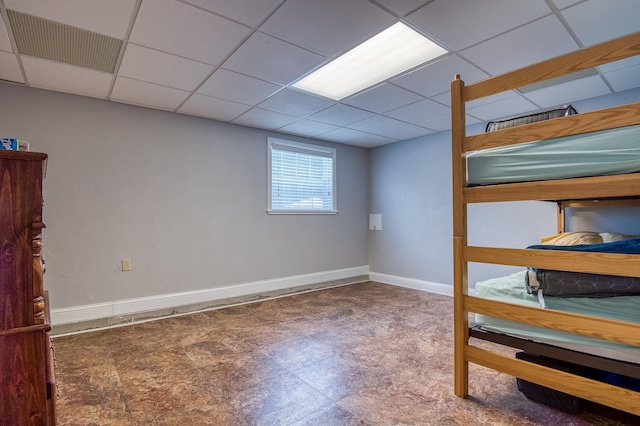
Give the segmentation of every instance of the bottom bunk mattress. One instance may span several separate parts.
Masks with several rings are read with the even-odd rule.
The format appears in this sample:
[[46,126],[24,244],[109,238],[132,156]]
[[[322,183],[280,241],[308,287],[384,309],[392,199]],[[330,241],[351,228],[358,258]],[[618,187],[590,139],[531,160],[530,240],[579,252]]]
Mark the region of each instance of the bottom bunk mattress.
[[467,184],[471,186],[505,183],[535,181],[590,176],[623,174],[640,171],[640,125],[636,125],[571,136],[524,143],[509,146],[486,149],[467,153]]
[[[489,331],[496,332],[562,347],[582,352],[586,352],[604,357],[636,363],[640,363],[640,347],[631,346],[609,341],[528,325],[476,313],[475,318],[476,324]],[[561,297],[545,297],[546,308],[557,310],[636,323],[640,324],[640,296],[618,296],[609,298]],[[528,293],[525,287],[525,279],[526,271],[521,271],[514,274],[503,277],[491,279],[476,283],[475,290],[478,297],[534,307],[538,307],[538,298]]]

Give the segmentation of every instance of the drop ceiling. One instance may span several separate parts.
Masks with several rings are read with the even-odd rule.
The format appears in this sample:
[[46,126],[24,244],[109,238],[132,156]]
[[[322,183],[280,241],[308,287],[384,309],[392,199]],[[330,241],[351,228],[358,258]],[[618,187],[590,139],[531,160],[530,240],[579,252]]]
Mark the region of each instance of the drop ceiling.
[[[202,117],[225,122],[364,147],[374,147],[450,129],[449,84],[455,74],[460,74],[466,84],[640,30],[640,0],[213,0],[0,0],[0,81]],[[294,89],[290,86],[305,75],[400,20],[445,47],[449,54],[338,102]],[[640,87],[640,58],[633,58],[598,68],[584,76],[552,86],[511,92],[468,106],[467,124],[471,124]]]

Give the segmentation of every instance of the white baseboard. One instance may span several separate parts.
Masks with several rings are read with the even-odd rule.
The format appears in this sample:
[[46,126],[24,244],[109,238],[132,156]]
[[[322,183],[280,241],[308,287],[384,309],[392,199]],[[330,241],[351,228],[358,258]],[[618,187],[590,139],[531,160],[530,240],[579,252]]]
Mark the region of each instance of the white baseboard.
[[394,285],[444,295],[453,296],[453,285],[432,282],[420,280],[373,272],[369,272],[370,280],[386,284]]
[[126,315],[175,307],[195,304],[251,295],[256,295],[293,288],[369,275],[369,265],[301,275],[240,284],[217,288],[159,295],[132,299],[55,309],[51,309],[51,320],[53,325],[67,324]]

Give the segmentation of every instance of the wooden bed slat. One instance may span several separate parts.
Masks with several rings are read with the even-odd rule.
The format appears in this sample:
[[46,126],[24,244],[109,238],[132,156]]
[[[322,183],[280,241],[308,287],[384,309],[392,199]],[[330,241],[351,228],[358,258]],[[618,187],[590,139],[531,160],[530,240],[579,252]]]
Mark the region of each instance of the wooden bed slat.
[[467,86],[462,92],[462,100],[466,102],[550,79],[629,57],[640,54],[640,32],[589,47],[538,63],[534,65],[517,70]]
[[471,346],[466,346],[465,353],[469,361],[544,386],[555,389],[598,403],[606,405],[634,414],[640,415],[640,393],[618,387],[558,370],[499,354],[483,349]]
[[504,146],[533,141],[580,134],[640,124],[640,116],[638,112],[640,108],[640,102],[616,107],[547,120],[480,134],[468,136],[463,144],[463,151],[466,152]]
[[587,177],[568,179],[491,185],[468,187],[463,190],[465,201],[469,203],[538,200],[548,200],[600,198],[640,196],[640,173],[619,175]]
[[597,274],[640,277],[640,255],[634,254],[618,254],[595,252],[574,252],[558,250],[540,250],[468,246],[463,251],[464,259],[471,262],[517,266],[554,270],[591,273]]
[[605,199],[594,199],[572,200],[562,200],[558,201],[559,207],[562,208],[586,208],[601,207],[612,206],[616,207],[625,206],[627,207],[640,206],[640,198],[616,199]]
[[469,330],[470,337],[474,337],[481,340],[493,342],[505,346],[519,349],[530,354],[535,354],[554,359],[560,360],[582,366],[586,366],[590,368],[618,374],[629,377],[640,379],[640,365],[634,363],[606,358],[596,355],[564,348],[563,347],[521,338],[487,330],[477,325],[472,325]]
[[538,308],[470,296],[465,296],[465,306],[468,311],[503,319],[552,329],[615,342],[629,345],[640,346],[640,336],[637,332],[637,325],[604,318]]

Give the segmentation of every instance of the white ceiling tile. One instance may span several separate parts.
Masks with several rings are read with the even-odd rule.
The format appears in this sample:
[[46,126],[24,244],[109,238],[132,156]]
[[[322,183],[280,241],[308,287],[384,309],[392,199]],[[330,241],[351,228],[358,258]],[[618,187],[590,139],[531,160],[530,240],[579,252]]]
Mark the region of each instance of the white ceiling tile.
[[279,84],[287,84],[297,79],[323,62],[326,58],[262,33],[256,32],[223,64],[223,68]]
[[600,71],[605,73],[623,69],[627,67],[634,67],[640,64],[640,56],[634,56],[625,59],[612,62],[599,66],[598,68]]
[[328,56],[343,52],[369,38],[390,25],[396,20],[392,15],[366,0],[325,0],[321,1],[289,0],[280,7],[261,27],[261,31],[323,55]]
[[[556,17],[550,16],[468,49],[459,53],[464,57],[481,68],[495,75],[516,69],[548,59],[580,48]],[[537,43],[530,43],[534,38]]]
[[27,81],[30,86],[65,92],[93,97],[106,98],[111,84],[112,78],[111,74],[46,60],[24,56],[21,58]]
[[239,116],[250,109],[251,107],[246,105],[225,100],[197,94],[194,94],[181,106],[177,112],[187,114],[195,115],[222,121],[230,121]]
[[185,2],[195,5],[207,10],[223,16],[246,25],[250,27],[254,27],[262,21],[282,0],[262,0],[258,1],[254,0],[185,0]]
[[111,95],[111,99],[116,101],[155,108],[173,111],[186,99],[189,93],[181,90],[157,85],[150,83],[134,80],[118,76]]
[[460,75],[467,85],[487,78],[489,75],[470,64],[456,55],[449,55],[447,57],[392,80],[393,83],[419,94],[429,97],[449,91],[451,82],[454,78],[452,71]]
[[126,48],[118,74],[121,76],[184,90],[193,91],[213,70],[213,66],[139,46],[129,43]]
[[295,121],[299,118],[289,115],[257,108],[253,108],[233,121],[232,123],[267,129],[277,129]]
[[429,116],[424,120],[415,122],[416,124],[431,129],[435,131],[442,131],[451,128],[451,114],[441,114],[439,115],[435,114]]
[[[509,98],[520,95],[514,91],[509,91],[507,92],[503,92],[496,95],[489,96],[474,100],[466,103],[467,110],[481,105],[492,103]],[[442,94],[431,97],[430,99],[449,107],[451,106],[451,92],[446,93]]]
[[590,0],[562,11],[561,13],[585,47],[595,44],[627,34],[640,31],[640,1],[636,0]]
[[393,12],[399,16],[405,16],[409,13],[414,11],[423,5],[432,0],[378,0],[377,2]]
[[584,0],[552,0],[552,3],[559,9],[563,9],[570,6],[574,5],[583,1]]
[[386,137],[400,139],[407,139],[415,137],[425,133],[425,129],[420,127],[382,116],[376,116],[352,124],[348,126],[350,128],[373,134],[381,135]]
[[282,127],[277,130],[281,132],[290,133],[303,136],[314,137],[321,134],[337,129],[339,127],[328,124],[306,119],[302,119],[295,122]]
[[213,74],[198,90],[198,93],[245,104],[253,105],[258,103],[280,90],[283,86],[267,82],[226,70],[222,69],[218,69]]
[[132,31],[129,40],[135,43],[213,65],[220,63],[249,33],[250,29],[239,24],[189,5],[172,0],[143,1]]
[[433,132],[429,130],[425,131],[425,128],[411,124],[407,123],[403,123],[395,126],[389,127],[385,126],[384,128],[375,133],[389,138],[394,138],[398,140],[405,140],[423,136],[423,135],[433,133]]
[[511,97],[490,103],[486,103],[466,110],[467,114],[477,118],[482,121],[496,120],[501,118],[514,116],[539,109],[539,107],[520,96],[513,96]]
[[423,97],[388,83],[384,83],[373,88],[342,101],[342,103],[368,110],[377,113],[382,113],[423,99]]
[[460,50],[532,21],[550,13],[550,9],[544,0],[486,0],[480,1],[458,0],[435,0],[409,16],[408,20],[446,46],[454,50]]
[[407,122],[417,122],[422,121],[432,116],[436,116],[450,114],[450,108],[441,104],[428,99],[427,99],[393,110],[387,112],[383,115]]
[[24,79],[17,60],[15,55],[12,53],[4,52],[0,52],[0,80],[3,80],[15,82],[24,83]]
[[520,94],[514,91],[509,91],[507,92],[503,92],[493,95],[474,100],[466,103],[467,111],[472,108],[478,107],[478,106],[490,104],[499,102],[504,100],[508,100],[514,97],[520,96]]
[[13,51],[11,45],[10,41],[4,21],[0,18],[0,51],[11,52]]
[[[416,122],[417,125],[427,128],[431,129],[436,132],[443,131],[451,129],[451,114],[446,114],[442,115],[435,115],[431,116],[425,120]],[[466,114],[465,121],[467,126],[482,122],[482,121]]]
[[330,106],[335,102],[322,98],[313,96],[291,89],[284,89],[260,104],[260,108],[296,116],[303,117],[312,114]]
[[636,88],[616,93],[614,96],[603,96],[586,100],[587,101],[576,102],[575,105],[579,113],[591,111],[623,105],[640,102],[640,87],[636,87]]
[[615,91],[622,91],[638,87],[640,87],[640,65],[635,65],[637,66],[628,67],[611,71],[604,75],[607,80],[611,84]]
[[[474,117],[468,115],[467,114],[465,118],[466,124],[467,126],[479,123],[483,122],[482,121]],[[430,126],[425,126],[428,127]]]
[[451,105],[451,95],[450,91],[434,96],[433,96],[429,98],[437,102],[445,105],[450,107]]
[[72,26],[123,40],[125,36],[133,13],[136,0],[53,0],[41,1],[5,0],[5,6],[9,9]]
[[374,116],[374,114],[364,110],[341,104],[335,104],[310,116],[311,119],[339,126],[343,126]]
[[338,128],[338,129],[327,132],[319,135],[320,138],[330,141],[336,142],[345,143],[368,136],[370,136],[369,134],[356,130],[345,128]]
[[[129,44],[124,44],[117,76],[26,56],[16,57],[12,51],[10,30],[0,18],[0,78],[52,90],[116,100],[128,103],[214,119],[361,146],[374,146],[450,128],[450,83],[456,73],[469,85],[498,73],[577,49],[579,44],[587,45],[640,30],[640,0],[259,0],[0,0],[1,7],[122,39],[131,30]],[[399,76],[339,103],[287,87],[333,57],[401,19],[422,33],[454,51],[404,75]],[[597,67],[600,76],[522,95],[513,91],[467,103],[467,129],[484,131],[483,121],[521,114],[593,95],[588,102],[620,102],[631,97],[640,89],[640,57]],[[600,95],[609,91],[618,91],[615,97]]]
[[397,142],[398,140],[393,138],[389,138],[384,136],[378,135],[367,135],[362,137],[351,140],[346,144],[353,145],[367,148],[371,148]]
[[557,85],[525,94],[526,97],[538,105],[543,108],[566,104],[580,100],[593,97],[600,96],[611,93],[610,89],[606,85],[600,76],[589,77]]

